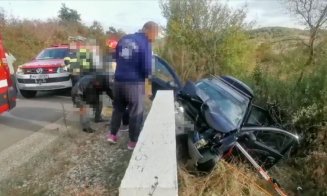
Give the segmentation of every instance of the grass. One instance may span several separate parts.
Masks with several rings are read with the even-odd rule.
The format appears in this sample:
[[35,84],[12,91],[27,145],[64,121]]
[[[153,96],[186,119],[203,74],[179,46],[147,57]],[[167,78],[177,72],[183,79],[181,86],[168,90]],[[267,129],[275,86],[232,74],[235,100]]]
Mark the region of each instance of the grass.
[[274,195],[275,193],[270,189],[269,184],[265,183],[258,175],[243,165],[239,165],[236,167],[235,165],[228,163],[224,161],[220,161],[217,165],[215,169],[209,174],[204,176],[191,174],[190,171],[183,167],[179,168],[179,195],[184,196],[208,196],[206,195],[215,196],[221,196],[244,195],[259,196]]

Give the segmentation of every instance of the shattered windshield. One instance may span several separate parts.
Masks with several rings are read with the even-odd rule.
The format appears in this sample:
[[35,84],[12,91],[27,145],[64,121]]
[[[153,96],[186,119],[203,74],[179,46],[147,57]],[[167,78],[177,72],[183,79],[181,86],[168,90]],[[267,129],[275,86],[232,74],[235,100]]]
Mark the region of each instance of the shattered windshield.
[[65,58],[68,54],[68,49],[66,48],[57,48],[55,49],[46,49],[41,52],[36,58],[37,60],[54,59],[61,59]]
[[210,84],[210,83],[204,81],[200,81],[196,86],[206,94],[208,99],[207,102],[211,104],[209,105],[214,107],[210,108],[214,110],[219,110],[219,113],[222,113],[227,120],[235,126],[239,125],[245,115],[248,103],[248,100],[239,96],[235,96],[232,92],[228,92],[225,88],[221,88],[220,86]]

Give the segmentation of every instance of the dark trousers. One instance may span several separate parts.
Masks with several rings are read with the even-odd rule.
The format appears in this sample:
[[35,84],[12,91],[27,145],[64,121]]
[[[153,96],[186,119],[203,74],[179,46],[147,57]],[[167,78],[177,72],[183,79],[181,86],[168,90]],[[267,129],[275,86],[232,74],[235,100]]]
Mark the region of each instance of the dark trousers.
[[[100,119],[102,111],[103,103],[100,96],[101,95],[100,92],[96,92],[95,97],[95,101],[93,105],[91,106],[93,110],[95,120],[96,119]],[[72,84],[73,88],[82,76],[78,75],[71,75]],[[82,119],[86,119],[87,117],[84,116],[80,118]],[[82,126],[85,127],[87,128],[87,126]],[[83,93],[87,93],[89,92],[85,92]],[[85,122],[88,120],[84,120]],[[90,123],[85,123],[88,124]],[[85,98],[85,95],[84,96]]]
[[97,94],[96,103],[91,107],[93,107],[94,115],[95,119],[99,119],[97,120],[101,119],[102,108],[103,106],[103,102],[102,102],[100,94]]
[[129,125],[129,113],[128,108],[124,113],[122,119],[122,120],[123,125],[127,125],[125,126]]
[[135,83],[115,82],[114,85],[114,92],[113,112],[111,122],[111,134],[116,135],[120,127],[123,115],[128,107],[129,127],[129,137],[132,142],[137,142],[137,140],[141,130],[143,121],[144,103],[144,97],[145,91],[144,86],[144,82],[139,83]]
[[80,79],[80,75],[71,75],[72,86],[76,86],[75,85],[78,81]]
[[[86,128],[90,128],[90,117],[89,112],[86,106],[86,103],[81,103],[80,108],[80,123],[83,129]],[[102,110],[103,104],[102,100],[100,98],[99,94],[97,94],[97,99],[96,103],[91,106],[93,110],[94,115],[94,119],[100,119],[101,117]],[[82,111],[83,109],[83,113]]]

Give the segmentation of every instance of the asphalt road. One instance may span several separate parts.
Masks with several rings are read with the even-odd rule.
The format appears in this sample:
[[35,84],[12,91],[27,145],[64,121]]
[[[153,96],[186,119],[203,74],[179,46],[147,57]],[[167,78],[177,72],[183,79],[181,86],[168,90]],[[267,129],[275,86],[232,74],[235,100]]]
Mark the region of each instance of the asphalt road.
[[64,91],[52,91],[50,92],[44,92],[40,93],[34,98],[30,99],[26,99],[19,96],[17,100],[17,104],[15,108],[9,112],[0,115],[0,152],[19,141],[27,137],[41,129],[50,123],[56,122],[64,116],[63,109],[66,112],[73,111],[72,103],[68,93]]

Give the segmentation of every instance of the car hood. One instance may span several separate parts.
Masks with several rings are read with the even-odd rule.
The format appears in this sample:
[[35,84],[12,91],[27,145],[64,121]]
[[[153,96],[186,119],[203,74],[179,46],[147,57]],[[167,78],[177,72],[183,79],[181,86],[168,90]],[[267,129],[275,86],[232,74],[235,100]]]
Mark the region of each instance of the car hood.
[[64,64],[64,60],[62,59],[49,59],[45,60],[34,60],[29,62],[22,65],[22,68],[31,68],[48,67],[58,67],[63,65]]
[[221,132],[226,133],[233,131],[237,129],[237,126],[232,123],[228,120],[224,114],[214,102],[210,101],[209,100],[206,104],[207,107],[206,108],[203,112],[207,122],[209,126],[216,130]]
[[210,97],[205,93],[196,87],[194,83],[192,82],[187,82],[180,92],[181,93],[187,96],[197,99],[201,100],[204,104],[205,106],[202,112],[209,126],[217,131],[221,132],[226,133],[233,131],[238,128],[234,124],[228,121],[223,112],[218,109],[217,105],[214,104],[214,102],[210,101]]

